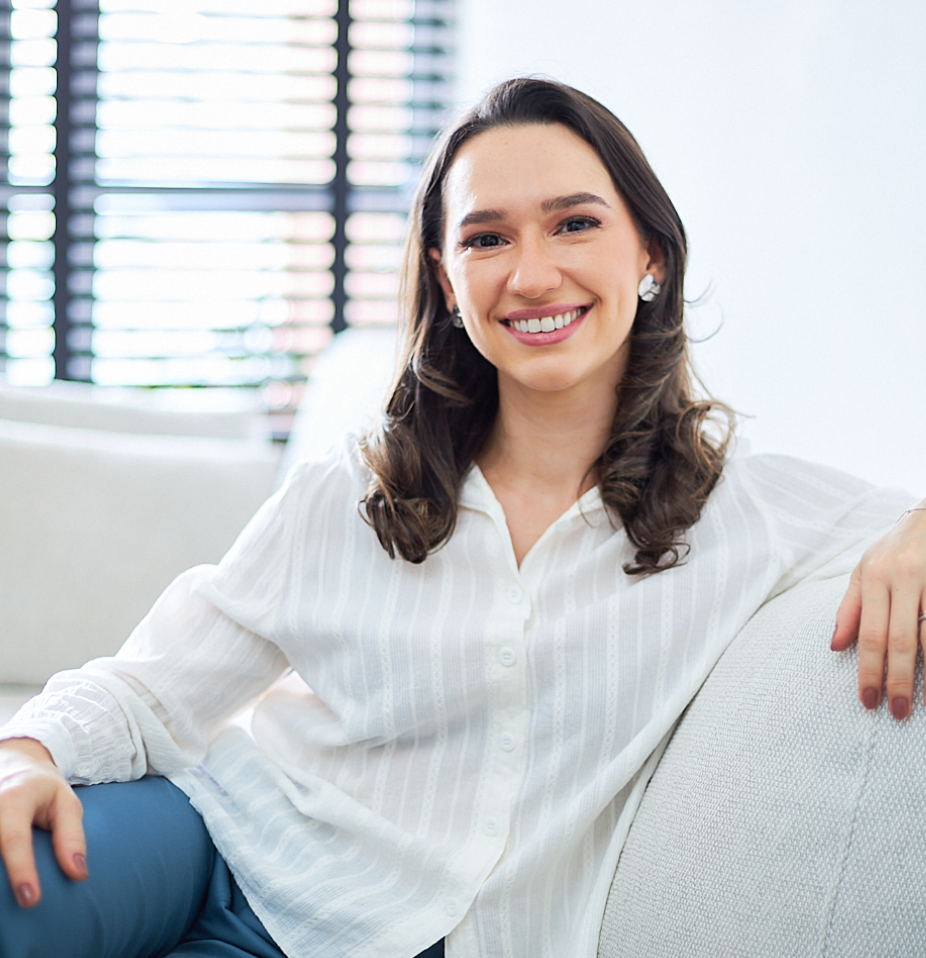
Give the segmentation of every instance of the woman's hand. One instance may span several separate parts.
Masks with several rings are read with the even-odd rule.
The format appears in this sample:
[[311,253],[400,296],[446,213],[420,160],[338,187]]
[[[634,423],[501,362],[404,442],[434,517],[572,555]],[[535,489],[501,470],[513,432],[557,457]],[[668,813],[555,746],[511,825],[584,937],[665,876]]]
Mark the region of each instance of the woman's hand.
[[852,574],[849,588],[839,607],[831,648],[837,651],[846,650],[857,637],[859,648],[858,686],[860,699],[866,708],[873,709],[880,703],[884,678],[885,655],[887,659],[886,693],[890,710],[895,719],[904,719],[911,711],[918,641],[922,640],[926,650],[926,624],[921,628],[918,619],[926,607],[926,499],[904,514],[893,529],[867,550]]
[[0,850],[15,897],[22,907],[31,907],[39,901],[41,893],[32,846],[32,824],[52,832],[52,840],[57,860],[63,872],[73,880],[87,879],[86,849],[82,824],[82,805],[54,763],[48,750],[36,740],[24,738],[0,741]]

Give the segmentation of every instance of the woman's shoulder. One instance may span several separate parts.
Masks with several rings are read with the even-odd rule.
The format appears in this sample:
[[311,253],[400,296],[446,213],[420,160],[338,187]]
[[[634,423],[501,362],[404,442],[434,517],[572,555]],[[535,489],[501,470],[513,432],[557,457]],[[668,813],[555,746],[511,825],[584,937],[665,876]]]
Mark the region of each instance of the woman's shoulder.
[[370,480],[370,473],[361,456],[359,437],[351,433],[337,446],[321,457],[300,461],[292,466],[281,488],[281,494],[292,499],[327,498],[351,495],[356,499],[362,496]]
[[725,464],[724,475],[727,481],[744,483],[753,482],[785,493],[798,491],[804,487],[829,488],[857,495],[877,488],[873,483],[838,468],[789,455],[774,453],[752,453],[746,444],[734,451]]
[[879,514],[892,515],[899,506],[902,510],[913,497],[908,491],[895,488],[884,488],[842,469],[788,455],[769,453],[754,454],[741,447],[734,452],[725,465],[722,479],[716,490],[718,501],[733,498],[748,498],[761,507],[781,510],[795,515],[810,514],[829,508],[853,508],[865,503],[873,504]]
[[285,557],[298,541],[331,541],[343,538],[344,530],[361,519],[358,507],[368,480],[360,455],[356,437],[352,437],[323,457],[299,462],[292,466],[281,488],[263,504],[222,561],[222,567],[236,566],[243,557],[255,555]]

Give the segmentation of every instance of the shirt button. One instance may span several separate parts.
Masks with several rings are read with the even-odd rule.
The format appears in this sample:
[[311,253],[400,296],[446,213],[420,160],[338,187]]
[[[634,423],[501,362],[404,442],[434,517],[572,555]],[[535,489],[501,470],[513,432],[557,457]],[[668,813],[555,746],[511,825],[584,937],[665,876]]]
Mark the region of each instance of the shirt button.
[[459,910],[459,902],[455,899],[450,898],[445,902],[445,910],[448,916],[455,916]]
[[517,654],[515,650],[509,647],[504,647],[499,650],[498,655],[499,662],[506,667],[511,667],[517,662]]
[[484,820],[483,826],[483,830],[486,835],[492,837],[497,835],[499,831],[499,823],[495,818],[489,817]]
[[517,586],[512,586],[508,591],[508,595],[509,601],[513,604],[518,604],[521,600],[523,596],[523,590]]
[[499,745],[502,750],[509,752],[515,748],[516,744],[514,737],[508,733],[503,733],[499,739]]

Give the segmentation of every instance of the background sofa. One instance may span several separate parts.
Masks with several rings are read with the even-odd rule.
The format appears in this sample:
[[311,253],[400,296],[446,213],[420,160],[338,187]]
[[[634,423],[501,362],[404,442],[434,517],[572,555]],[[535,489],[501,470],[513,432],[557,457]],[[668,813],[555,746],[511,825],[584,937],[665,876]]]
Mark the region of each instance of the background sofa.
[[[360,428],[377,409],[391,371],[395,340],[391,330],[350,330],[338,336],[318,366],[285,449],[273,444],[253,403],[193,389],[164,397],[141,390],[111,390],[70,383],[26,390],[0,385],[0,722],[4,721],[55,672],[115,651],[173,578],[193,565],[218,561],[259,506],[281,482],[295,461],[322,455],[348,431]],[[345,392],[344,381],[356,384]]]
[[[806,582],[760,608],[724,655],[679,723],[648,784],[619,860],[604,912],[599,958],[846,956],[926,956],[926,709],[918,704],[909,719],[897,724],[883,707],[869,714],[856,701],[854,651],[836,655],[827,649],[835,611],[846,584],[845,576]],[[35,392],[0,388],[0,720],[4,719],[53,672],[114,651],[172,577],[195,563],[217,561],[256,508],[296,461],[322,454],[345,433],[374,415],[390,374],[395,341],[389,332],[371,330],[341,333],[321,360],[283,454],[263,437],[253,408],[165,408],[149,398],[62,386]]]

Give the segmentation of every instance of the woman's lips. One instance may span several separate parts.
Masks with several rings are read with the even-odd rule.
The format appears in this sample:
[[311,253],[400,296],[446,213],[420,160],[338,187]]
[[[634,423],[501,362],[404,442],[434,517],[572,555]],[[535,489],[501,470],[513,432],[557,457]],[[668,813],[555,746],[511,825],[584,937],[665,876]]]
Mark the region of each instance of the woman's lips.
[[574,334],[591,307],[586,305],[565,307],[557,305],[547,308],[514,311],[506,317],[504,324],[506,328],[518,341],[528,345],[544,346],[561,342]]

